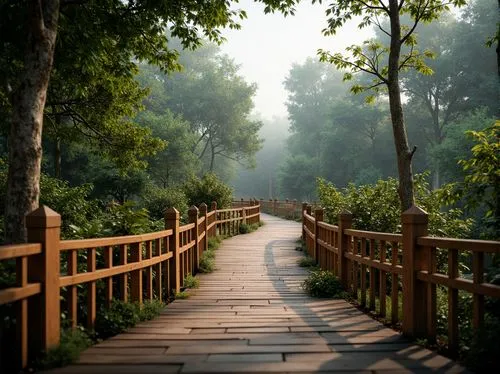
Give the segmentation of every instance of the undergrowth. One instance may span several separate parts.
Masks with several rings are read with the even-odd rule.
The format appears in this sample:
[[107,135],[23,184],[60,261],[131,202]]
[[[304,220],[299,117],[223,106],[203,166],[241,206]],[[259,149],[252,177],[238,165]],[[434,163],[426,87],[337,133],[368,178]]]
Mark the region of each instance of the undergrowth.
[[188,274],[184,279],[183,284],[185,288],[193,289],[195,288],[199,288],[200,284],[200,280],[194,276],[190,273],[188,273]]
[[334,276],[332,272],[323,270],[313,270],[309,275],[307,279],[302,283],[302,287],[309,295],[314,297],[329,298],[344,298],[345,293],[341,284],[338,278]]
[[314,258],[307,256],[303,256],[305,257],[301,257],[297,262],[300,267],[310,268],[318,266]]

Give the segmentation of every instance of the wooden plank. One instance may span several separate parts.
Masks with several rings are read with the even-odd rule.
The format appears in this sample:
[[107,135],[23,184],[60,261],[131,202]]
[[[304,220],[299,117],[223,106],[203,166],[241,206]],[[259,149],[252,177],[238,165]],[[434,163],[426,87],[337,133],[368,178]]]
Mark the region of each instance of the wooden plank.
[[[400,368],[448,368],[454,365],[437,355],[433,357],[409,358],[409,354],[427,352],[413,345],[399,334],[369,317],[344,300],[314,299],[305,294],[299,285],[307,277],[308,271],[297,266],[297,260],[302,254],[295,250],[295,242],[301,231],[299,224],[265,216],[266,224],[256,232],[226,239],[216,254],[217,271],[200,275],[201,285],[189,299],[173,301],[156,320],[141,323],[128,331],[101,343],[85,352],[80,363],[57,371],[61,373],[76,373],[92,368],[106,373],[125,372],[131,368],[138,372],[168,372],[174,364],[180,372],[298,372],[350,370],[354,372]],[[153,259],[161,254],[159,248],[155,245]],[[333,242],[334,238],[323,233],[323,240]],[[166,279],[157,273],[154,285],[158,287],[157,281]],[[190,257],[185,252],[183,262],[188,263]],[[190,241],[189,235],[181,240]]]

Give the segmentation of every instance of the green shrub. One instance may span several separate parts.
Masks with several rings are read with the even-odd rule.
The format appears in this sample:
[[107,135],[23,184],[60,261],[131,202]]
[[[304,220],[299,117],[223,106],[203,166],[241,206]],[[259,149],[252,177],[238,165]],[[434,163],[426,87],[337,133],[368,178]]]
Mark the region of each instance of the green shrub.
[[118,300],[113,300],[110,308],[102,308],[97,315],[95,327],[96,337],[104,339],[118,334],[133,326],[139,322],[151,319],[160,314],[164,307],[164,304],[156,300],[144,302],[142,308],[136,303],[128,303]]
[[209,251],[204,251],[200,259],[199,266],[199,272],[204,273],[210,273],[214,271],[215,267],[215,262],[214,258],[215,254],[213,250],[207,250]]
[[68,365],[78,360],[81,353],[92,344],[92,341],[86,332],[79,329],[73,330],[63,330],[61,334],[60,344],[54,348],[45,353],[42,358],[38,361],[36,366],[41,369],[49,369]]
[[128,303],[118,300],[114,300],[109,308],[102,308],[100,312],[97,315],[95,326],[96,335],[100,338],[104,339],[116,335],[137,324],[140,320],[140,314],[139,306],[134,303]]
[[341,284],[337,277],[334,276],[331,272],[323,270],[317,270],[311,272],[306,280],[302,284],[303,289],[311,296],[315,297],[344,298],[344,292]]
[[187,299],[189,297],[189,293],[185,291],[179,291],[181,292],[176,292],[175,295],[175,299]]
[[145,321],[150,320],[158,316],[163,311],[165,307],[165,303],[162,302],[158,300],[152,300],[150,301],[145,301],[143,304],[142,308],[140,309],[139,316],[140,321]]
[[219,247],[223,239],[219,236],[215,236],[208,239],[208,250],[210,251],[217,250]]
[[187,288],[193,289],[194,288],[199,288],[200,282],[200,280],[192,275],[193,274],[188,273],[188,275],[184,278],[183,283],[184,287]]
[[258,223],[255,223],[250,225],[248,224],[241,224],[239,227],[239,234],[245,234],[253,232],[257,230],[260,226]]
[[224,183],[213,173],[207,173],[200,179],[194,178],[184,184],[184,189],[190,206],[192,205],[199,206],[202,202],[209,206],[212,201],[216,201],[218,209],[230,208],[232,203],[232,189]]
[[316,267],[317,265],[317,264],[314,258],[307,256],[303,257],[301,257],[298,261],[298,265],[301,267]]
[[[397,179],[378,180],[376,184],[357,186],[351,183],[346,188],[338,189],[331,183],[319,178],[318,183],[318,194],[321,206],[325,208],[326,222],[337,224],[339,213],[346,210],[350,211],[353,215],[353,225],[356,229],[383,232],[401,232],[400,211],[400,203],[398,195],[398,183]],[[461,238],[470,236],[473,220],[462,218],[462,211],[458,209],[445,209],[448,200],[447,196],[452,192],[453,186],[446,185],[437,190],[431,190],[428,181],[428,173],[415,175],[415,194],[416,204],[429,213],[429,235],[446,236]]]
[[161,188],[151,184],[147,189],[142,197],[142,204],[148,211],[152,219],[157,220],[164,220],[164,213],[167,208],[175,208],[182,214],[186,214],[188,207],[188,202],[185,192],[178,188]]
[[251,230],[250,225],[242,223],[239,227],[239,234],[246,234],[251,232]]

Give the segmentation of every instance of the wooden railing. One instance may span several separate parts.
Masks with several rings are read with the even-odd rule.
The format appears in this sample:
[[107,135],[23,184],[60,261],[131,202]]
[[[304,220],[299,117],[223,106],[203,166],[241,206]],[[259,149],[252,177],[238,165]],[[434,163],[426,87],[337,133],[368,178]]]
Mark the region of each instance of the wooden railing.
[[[19,368],[24,368],[41,352],[59,345],[62,307],[73,328],[82,320],[77,311],[82,310],[81,295],[85,295],[86,325],[90,330],[94,328],[98,312],[97,291],[103,292],[105,307],[109,307],[113,299],[142,303],[144,299],[166,300],[182,288],[185,275],[198,272],[200,256],[208,247],[208,239],[217,235],[237,234],[240,225],[258,223],[260,218],[260,208],[257,202],[248,206],[230,209],[217,210],[217,205],[213,202],[209,213],[206,204],[201,204],[199,209],[193,206],[188,211],[189,222],[181,227],[179,213],[174,207],[165,212],[165,230],[141,235],[77,240],[60,240],[61,219],[59,214],[46,207],[41,207],[26,217],[29,244],[0,246],[0,261],[15,261],[16,285],[0,291],[0,305],[11,304],[15,306],[15,320],[17,334],[15,352],[19,355],[15,359]],[[67,302],[61,304],[61,298]]]
[[[317,264],[323,269],[331,271],[338,276],[346,289],[359,299],[362,307],[386,317],[387,309],[387,299],[390,305],[390,318],[394,324],[401,323],[402,333],[417,338],[425,338],[431,342],[436,339],[437,309],[436,285],[448,288],[448,347],[452,353],[457,350],[459,341],[458,294],[460,290],[472,294],[473,302],[472,325],[476,331],[484,323],[485,307],[485,296],[500,299],[500,286],[484,282],[485,254],[500,254],[500,242],[436,237],[428,237],[428,215],[418,207],[413,207],[402,214],[402,234],[380,233],[352,229],[352,215],[348,213],[341,214],[338,219],[338,226],[323,222],[323,209],[316,209],[313,215],[310,206],[304,203],[302,214],[302,229],[307,253],[316,260]],[[460,251],[468,251],[472,253],[472,272],[471,279],[461,278],[458,268],[458,257]],[[437,251],[447,256],[447,274],[437,268]]]
[[239,201],[233,201],[233,206],[245,206],[245,204],[250,204],[259,203],[261,208],[262,212],[290,219],[300,219],[302,212],[302,204],[300,204],[295,200],[291,200],[287,199],[282,201],[275,199],[263,200],[265,199],[255,200],[257,199],[244,200],[243,198]]

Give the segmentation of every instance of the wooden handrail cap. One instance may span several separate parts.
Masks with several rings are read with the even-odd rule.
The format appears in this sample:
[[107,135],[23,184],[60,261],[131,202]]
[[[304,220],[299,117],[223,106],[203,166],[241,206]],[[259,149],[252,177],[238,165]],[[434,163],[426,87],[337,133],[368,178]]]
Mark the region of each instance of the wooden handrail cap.
[[339,215],[339,216],[341,220],[345,220],[352,219],[353,216],[351,212],[347,210],[343,210]]
[[419,207],[415,205],[412,205],[409,209],[402,213],[401,218],[403,223],[427,223],[428,221],[428,213]]
[[173,208],[167,208],[165,212],[165,219],[179,219],[180,217],[179,211],[177,209]]
[[199,211],[197,207],[193,205],[193,206],[190,207],[188,211],[188,215],[197,215]]
[[52,228],[61,226],[61,216],[56,212],[50,208],[44,205],[42,205],[37,209],[27,215],[26,216],[26,226],[30,228]]

